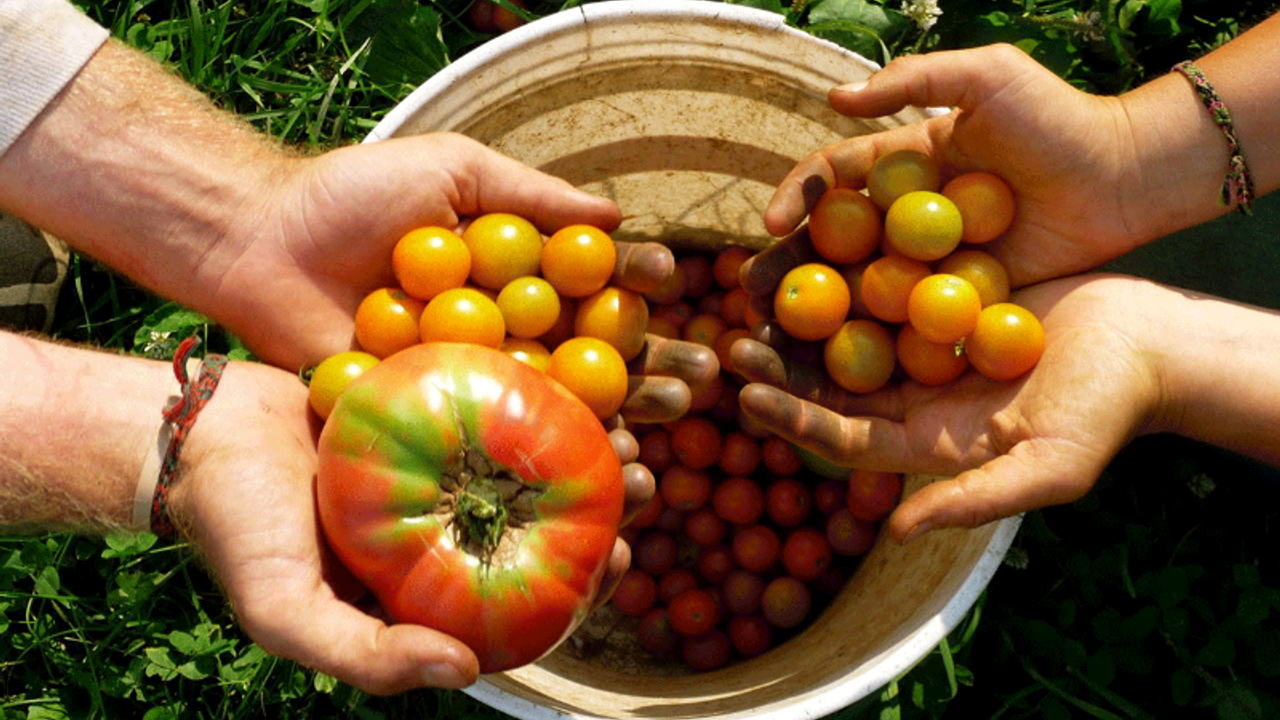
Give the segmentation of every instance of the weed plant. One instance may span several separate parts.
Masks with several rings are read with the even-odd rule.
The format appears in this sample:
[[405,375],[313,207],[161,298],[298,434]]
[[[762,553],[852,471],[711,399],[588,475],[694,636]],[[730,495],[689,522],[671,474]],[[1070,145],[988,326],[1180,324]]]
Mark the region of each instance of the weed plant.
[[[877,694],[828,719],[957,718],[1264,718],[1280,716],[1280,584],[1275,561],[1280,484],[1275,471],[1181,439],[1156,437],[1135,442],[1115,459],[1093,493],[1073,505],[1029,513],[1004,566],[971,612],[936,650]],[[0,538],[0,718],[386,718],[498,720],[506,717],[458,692],[421,690],[390,698],[370,697],[323,675],[267,655],[240,632],[219,590],[186,550],[144,534],[92,539],[66,535]],[[470,0],[75,0],[86,13],[270,135],[313,152],[359,140],[409,90],[487,38],[462,21]],[[1082,90],[1119,93],[1217,46],[1280,7],[1274,0],[799,0],[740,0],[785,16],[789,23],[883,63],[900,54],[1012,41]],[[211,349],[249,357],[238,341],[197,315],[138,288],[88,259],[75,256],[56,334],[67,339],[159,358],[170,356],[179,338],[200,331]],[[581,3],[530,2],[529,19]],[[1270,202],[1271,219],[1280,222],[1280,207]]]

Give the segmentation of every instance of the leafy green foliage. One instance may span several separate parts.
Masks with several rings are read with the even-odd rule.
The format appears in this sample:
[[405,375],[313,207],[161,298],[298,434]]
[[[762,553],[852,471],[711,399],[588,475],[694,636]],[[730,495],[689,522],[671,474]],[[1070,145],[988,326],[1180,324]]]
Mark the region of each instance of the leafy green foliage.
[[878,3],[862,0],[817,0],[810,7],[805,17],[805,29],[815,35],[835,42],[868,58],[886,62],[895,54],[891,48],[904,38],[909,29],[909,20],[903,15]]
[[7,641],[0,644],[0,719],[25,718],[199,718],[218,719],[272,717],[457,717],[481,707],[464,695],[420,692],[389,699],[371,698],[329,678],[267,654],[241,634],[222,595],[183,547],[158,542],[152,534],[119,534],[101,540],[64,536],[0,539],[0,631]]
[[[1109,93],[1121,92],[1166,71],[1179,60],[1202,55],[1280,7],[1274,0],[1239,0],[1231,3],[1212,0],[939,0],[797,0],[788,4],[774,0],[730,0],[736,3],[783,13],[791,24],[848,48],[882,64],[899,55],[929,50],[955,49],[999,42],[1015,44],[1074,84],[1086,90]],[[929,7],[941,13],[924,12]]]
[[1019,541],[1032,560],[1024,571],[1003,570],[989,588],[988,617],[974,649],[982,658],[975,683],[983,692],[959,695],[960,716],[1026,716],[1041,713],[1047,705],[1060,706],[1069,716],[1132,718],[1194,716],[1257,718],[1280,714],[1280,697],[1274,691],[1280,645],[1280,586],[1274,554],[1273,503],[1280,498],[1280,480],[1275,471],[1176,438],[1149,438],[1134,443],[1116,459],[1094,492],[1075,504],[1029,514]]
[[[1280,487],[1274,473],[1176,439],[1146,439],[1122,452],[1094,494],[1071,506],[1030,513],[1008,561],[979,603],[936,650],[877,694],[832,716],[832,720],[959,717],[1132,718],[1173,717],[1258,718],[1280,716],[1280,582],[1275,561],[1275,513]],[[144,534],[95,540],[61,535],[0,540],[0,718],[196,718],[303,717],[500,719],[504,716],[456,692],[422,690],[393,698],[370,698],[332,679],[267,655],[241,633],[220,592],[186,550]],[[118,37],[166,63],[224,107],[286,143],[319,150],[360,140],[399,99],[449,62],[490,37],[466,25],[467,0],[73,0]],[[1206,53],[1280,7],[1275,0],[939,0],[934,17],[923,0],[729,0],[780,14],[788,23],[883,63],[903,54],[1007,42],[1018,45],[1079,88],[1118,93],[1166,71],[1177,61]],[[72,288],[59,312],[60,337],[155,357],[169,357],[180,338],[198,332],[210,350],[248,357],[240,343],[203,317],[154,296],[86,258],[75,257],[71,268]],[[529,2],[532,17],[576,6],[578,0]]]

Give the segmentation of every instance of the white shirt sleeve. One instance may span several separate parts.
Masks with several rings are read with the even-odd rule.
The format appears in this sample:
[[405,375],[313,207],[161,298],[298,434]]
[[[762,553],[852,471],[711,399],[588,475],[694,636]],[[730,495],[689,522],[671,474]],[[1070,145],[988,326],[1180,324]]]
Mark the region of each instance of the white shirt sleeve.
[[54,98],[74,77],[106,40],[110,33],[65,0],[0,0],[0,156],[6,151]]

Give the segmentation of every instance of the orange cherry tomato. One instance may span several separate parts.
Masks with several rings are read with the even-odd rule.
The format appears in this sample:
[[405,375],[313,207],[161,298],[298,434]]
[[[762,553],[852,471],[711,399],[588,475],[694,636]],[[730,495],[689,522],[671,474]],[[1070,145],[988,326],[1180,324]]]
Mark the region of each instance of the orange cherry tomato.
[[545,334],[554,326],[560,314],[560,298],[553,286],[543,278],[528,276],[524,276],[511,281],[497,294],[496,303],[502,314],[507,333],[522,338],[535,338]]
[[465,288],[473,290],[483,295],[490,300],[496,303],[499,291],[494,290],[470,283],[463,286]]
[[858,262],[870,256],[879,246],[883,225],[881,212],[866,194],[847,188],[832,188],[825,192],[810,213],[808,228],[810,240],[816,252],[829,263],[846,264]]
[[577,302],[572,299],[562,297],[560,301],[560,312],[558,318],[549,331],[537,338],[543,345],[552,350],[566,340],[574,336],[574,321],[577,309]]
[[861,286],[864,272],[873,260],[867,259],[860,262],[842,267],[842,273],[850,289],[851,299],[850,316],[857,318],[869,318],[874,317],[863,300]]
[[991,255],[980,250],[969,249],[954,252],[943,259],[937,268],[937,272],[955,275],[969,281],[978,292],[983,307],[1007,301],[1010,293],[1010,283],[1007,271],[1001,262]]
[[867,393],[880,389],[891,377],[896,365],[896,356],[893,337],[884,326],[873,320],[850,320],[825,341],[823,358],[828,375],[839,385],[850,392]]
[[1013,192],[1007,183],[996,175],[985,172],[970,172],[955,177],[944,186],[941,193],[953,202],[961,214],[963,225],[962,240],[967,243],[978,244],[988,242],[1003,234],[1012,224],[1015,214],[1015,201]]
[[430,301],[421,315],[419,328],[421,342],[447,342],[470,343],[496,348],[501,346],[506,336],[505,321],[496,303],[484,294],[474,289],[464,287],[444,291]]
[[393,248],[392,261],[393,272],[400,287],[410,295],[424,301],[428,301],[444,290],[463,286],[467,281],[471,267],[471,253],[461,236],[445,228],[429,226],[412,230],[401,237]]
[[885,322],[902,323],[908,320],[907,306],[910,293],[916,284],[932,273],[929,266],[923,262],[900,255],[885,255],[871,262],[862,273],[860,292],[863,303],[872,316]]
[[915,191],[899,197],[885,213],[885,241],[892,250],[917,260],[928,261],[939,260],[953,251],[960,244],[962,235],[962,220],[959,210],[951,200],[939,193],[926,191]]
[[781,328],[794,338],[809,341],[823,340],[835,333],[847,318],[851,300],[848,286],[841,273],[827,265],[819,263],[807,263],[792,269],[783,278],[777,289],[774,299],[774,314]]
[[376,357],[383,358],[419,342],[419,320],[424,310],[424,303],[398,288],[382,288],[372,292],[362,300],[355,313],[355,335],[359,346]]
[[338,398],[350,383],[379,362],[378,358],[370,353],[359,351],[344,351],[331,356],[322,361],[312,372],[309,382],[309,404],[321,419],[327,419]]
[[550,353],[544,345],[536,340],[516,337],[509,337],[500,345],[500,350],[508,355],[545,373],[549,363]]
[[907,375],[917,382],[926,385],[940,385],[948,383],[960,377],[969,366],[969,362],[956,343],[935,343],[928,340],[909,323],[901,327],[896,342],[896,352],[897,360]]
[[650,314],[647,330],[647,334],[655,335],[663,338],[676,340],[681,339],[681,333],[680,329],[672,320],[667,317]]
[[516,277],[538,275],[543,244],[542,236],[533,224],[521,217],[507,213],[490,213],[476,218],[463,232],[462,237],[471,252],[471,269],[469,278],[477,285],[497,292]]
[[648,305],[639,293],[614,286],[609,286],[579,301],[574,322],[574,335],[601,339],[614,346],[625,360],[629,361],[637,356],[643,348],[649,319]]
[[571,225],[553,233],[542,248],[541,267],[542,276],[564,297],[581,298],[600,291],[608,283],[614,272],[617,258],[616,248],[611,236],[598,228],[587,225]]
[[728,324],[720,315],[712,313],[701,313],[690,318],[682,328],[682,337],[685,341],[710,347],[714,347],[717,339],[728,330]]
[[989,378],[1002,381],[1015,379],[1030,370],[1037,363],[1045,348],[1045,333],[1039,320],[1029,310],[1012,303],[998,303],[982,310],[976,327],[965,340],[964,349],[968,360],[978,372]]
[[971,283],[955,275],[943,274],[933,274],[918,282],[909,293],[907,309],[909,322],[928,340],[943,344],[958,341],[974,329],[982,306],[978,292]]
[[938,164],[929,156],[918,151],[905,149],[892,152],[880,158],[874,162],[866,178],[868,195],[879,208],[886,210],[901,196],[914,191],[937,191],[941,186],[941,173]]
[[552,351],[546,372],[586,404],[601,420],[617,413],[625,401],[628,389],[628,374],[625,362],[617,350],[610,344],[600,339],[588,337],[576,337],[565,341]]

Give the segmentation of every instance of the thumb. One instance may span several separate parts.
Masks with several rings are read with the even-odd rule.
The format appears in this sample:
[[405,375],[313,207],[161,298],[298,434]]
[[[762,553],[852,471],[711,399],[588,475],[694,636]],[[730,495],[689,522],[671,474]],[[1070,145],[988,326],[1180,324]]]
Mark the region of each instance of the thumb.
[[975,528],[990,522],[1047,506],[1072,502],[1086,494],[1102,472],[1104,463],[1077,449],[1056,447],[1065,443],[1048,440],[1030,440],[1018,444],[1009,453],[1001,455],[981,466],[961,473],[952,478],[941,478],[921,488],[904,499],[888,519],[889,534],[897,541],[907,543],[931,530],[946,528]]
[[936,107],[940,106],[970,108],[995,94],[1021,72],[1028,62],[1036,62],[1012,45],[992,45],[974,49],[936,52],[897,57],[867,81],[833,88],[829,93],[828,101],[837,112],[857,117],[876,117],[895,113],[908,106],[923,107]]
[[390,695],[421,687],[462,688],[474,683],[479,674],[478,658],[466,645],[447,635],[419,625],[407,624],[390,625],[350,605],[331,597],[314,602],[309,612],[299,612],[295,603],[272,614],[266,622],[252,623],[246,618],[245,629],[258,628],[258,632],[250,632],[268,653],[294,660],[374,695]]
[[566,180],[534,168],[467,138],[450,136],[462,152],[470,154],[474,161],[470,166],[474,173],[472,190],[476,193],[477,207],[472,209],[475,214],[487,212],[508,212],[524,216],[545,233],[576,223],[589,224],[609,233],[621,223],[621,211],[614,201],[578,189]]

